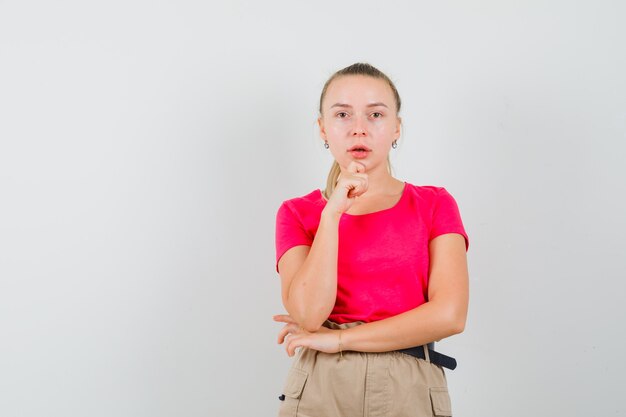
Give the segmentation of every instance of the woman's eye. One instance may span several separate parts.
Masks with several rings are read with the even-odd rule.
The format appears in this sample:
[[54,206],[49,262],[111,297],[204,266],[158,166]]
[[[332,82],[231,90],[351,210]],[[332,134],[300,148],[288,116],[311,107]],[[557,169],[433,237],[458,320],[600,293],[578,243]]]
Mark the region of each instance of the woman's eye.
[[344,118],[348,116],[349,115],[345,112],[341,112],[337,113],[337,116],[340,118]]
[[372,117],[377,118],[378,118],[382,117],[382,113],[378,112],[374,112],[373,114],[372,112]]

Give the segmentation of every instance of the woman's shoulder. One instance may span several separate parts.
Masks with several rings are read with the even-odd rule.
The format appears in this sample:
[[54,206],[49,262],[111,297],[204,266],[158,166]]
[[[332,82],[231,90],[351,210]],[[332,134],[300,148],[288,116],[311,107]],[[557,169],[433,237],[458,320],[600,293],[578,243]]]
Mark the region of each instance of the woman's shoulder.
[[445,187],[433,185],[419,185],[408,182],[405,181],[407,185],[408,191],[415,196],[421,199],[433,200],[434,199],[441,194],[448,192]]
[[325,205],[325,201],[323,197],[320,189],[316,189],[304,195],[288,198],[282,202],[281,206],[286,206],[294,210],[298,211],[318,207],[322,208]]

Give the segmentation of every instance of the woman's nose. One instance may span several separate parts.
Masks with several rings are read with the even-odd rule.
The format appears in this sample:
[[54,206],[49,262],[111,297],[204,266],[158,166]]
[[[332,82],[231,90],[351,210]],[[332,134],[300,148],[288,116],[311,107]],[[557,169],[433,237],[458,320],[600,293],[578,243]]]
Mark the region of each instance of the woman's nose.
[[355,136],[364,136],[366,133],[364,123],[360,117],[355,117],[354,120],[353,130],[352,135]]

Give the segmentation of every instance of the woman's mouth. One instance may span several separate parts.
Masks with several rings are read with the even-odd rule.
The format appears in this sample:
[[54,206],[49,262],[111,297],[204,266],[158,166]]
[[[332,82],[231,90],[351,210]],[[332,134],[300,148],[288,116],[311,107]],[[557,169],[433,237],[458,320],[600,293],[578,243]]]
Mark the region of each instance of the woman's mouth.
[[372,150],[362,145],[356,145],[349,149],[348,151],[353,157],[358,159],[362,159],[368,156],[368,153]]

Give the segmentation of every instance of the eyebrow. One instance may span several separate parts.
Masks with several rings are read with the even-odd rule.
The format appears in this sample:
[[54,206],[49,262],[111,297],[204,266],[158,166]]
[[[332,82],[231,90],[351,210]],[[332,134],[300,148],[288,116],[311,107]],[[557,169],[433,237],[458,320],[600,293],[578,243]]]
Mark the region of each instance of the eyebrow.
[[[374,102],[376,103],[371,103],[366,106],[366,107],[370,108],[371,107],[377,107],[381,106],[387,108],[389,107],[385,104],[381,102]],[[330,108],[340,107],[343,108],[352,108],[352,106],[348,104],[340,103],[334,103]]]

